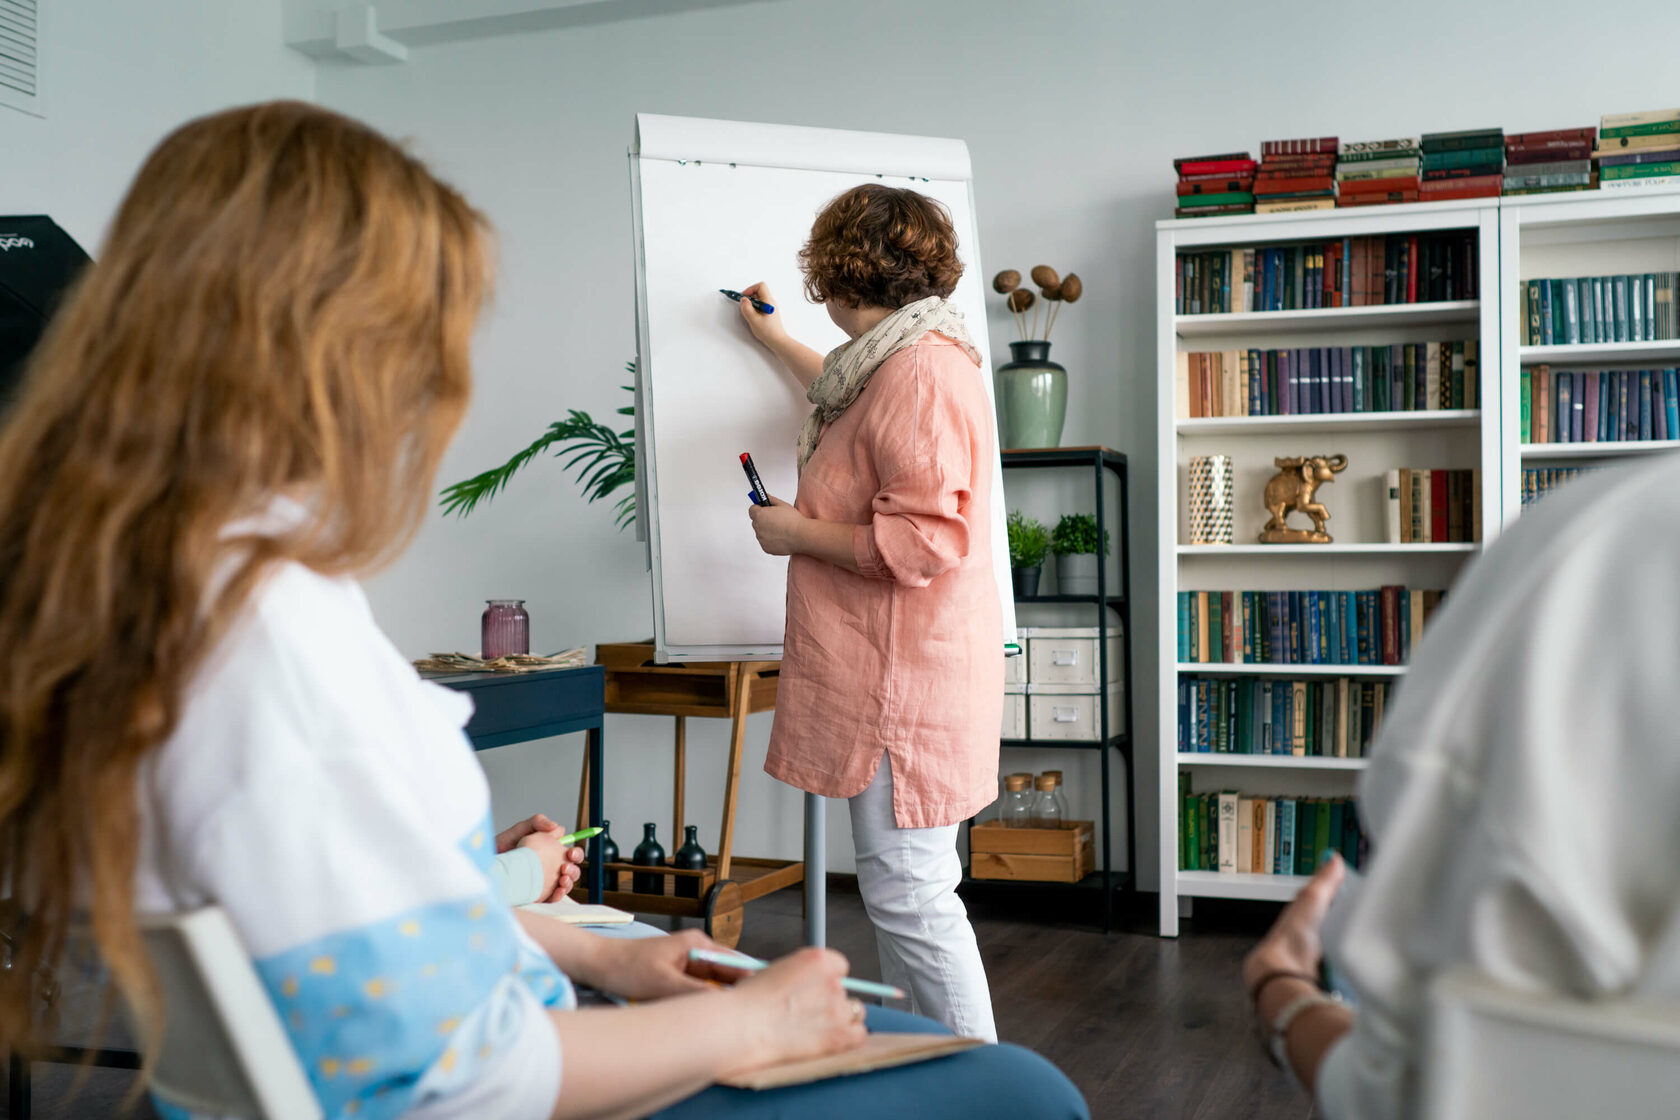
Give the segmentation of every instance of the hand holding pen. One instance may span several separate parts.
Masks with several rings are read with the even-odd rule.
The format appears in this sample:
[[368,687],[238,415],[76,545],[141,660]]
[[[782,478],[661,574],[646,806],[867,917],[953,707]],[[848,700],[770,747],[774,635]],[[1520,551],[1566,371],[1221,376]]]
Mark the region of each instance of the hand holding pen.
[[767,346],[772,347],[787,337],[783,317],[776,313],[776,301],[765,282],[758,282],[738,292],[728,289],[720,289],[727,299],[733,297],[738,304],[742,318],[757,339]]

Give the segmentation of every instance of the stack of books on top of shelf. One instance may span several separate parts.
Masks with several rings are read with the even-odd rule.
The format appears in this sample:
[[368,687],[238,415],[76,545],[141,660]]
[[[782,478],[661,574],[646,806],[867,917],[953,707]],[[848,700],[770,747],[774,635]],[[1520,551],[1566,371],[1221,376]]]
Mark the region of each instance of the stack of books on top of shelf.
[[1183,158],[1173,161],[1178,175],[1176,217],[1201,217],[1219,215],[1252,213],[1254,209],[1253,187],[1256,170],[1255,160],[1245,151]]
[[1597,149],[1600,188],[1610,190],[1680,187],[1680,108],[1623,114],[1606,115],[1601,118]]
[[1522,488],[1521,505],[1525,507],[1538,500],[1550,491],[1558,488],[1580,475],[1603,469],[1598,467],[1582,468],[1575,467],[1565,468],[1524,468],[1522,474]]
[[1391,469],[1384,475],[1385,515],[1387,538],[1390,543],[1418,544],[1437,543],[1477,543],[1481,538],[1480,469],[1412,469]]
[[1255,213],[1269,213],[1329,209],[1336,206],[1336,185],[1334,177],[1338,140],[1334,137],[1264,141],[1262,147],[1262,158],[1254,183]]
[[1192,794],[1189,775],[1180,773],[1180,871],[1290,875],[1312,875],[1323,851],[1338,851],[1350,867],[1361,868],[1370,848],[1359,824],[1356,801],[1344,798],[1249,797],[1234,791]]
[[1315,680],[1206,678],[1183,675],[1178,680],[1178,750],[1182,753],[1239,754],[1358,758],[1365,757],[1378,729],[1392,685],[1387,681],[1363,681],[1348,677]]
[[1403,665],[1446,592],[1389,585],[1362,591],[1182,591],[1177,594],[1178,658],[1180,663],[1288,665]]
[[1420,184],[1421,162],[1420,139],[1414,136],[1362,142],[1341,143],[1335,171],[1338,192],[1337,205],[1345,207],[1418,201]]
[[1554,370],[1545,364],[1533,368],[1523,367],[1520,376],[1520,438],[1524,444],[1657,441],[1680,440],[1680,386],[1675,368],[1627,370]]
[[1595,128],[1581,128],[1514,134],[1505,137],[1505,167],[1503,189],[1505,195],[1524,195],[1590,189],[1596,182],[1592,160]]
[[1505,147],[1503,130],[1499,129],[1479,129],[1455,132],[1424,134],[1421,140],[1422,158],[1422,181],[1419,192],[1420,201],[1435,201],[1499,196],[1503,189]]

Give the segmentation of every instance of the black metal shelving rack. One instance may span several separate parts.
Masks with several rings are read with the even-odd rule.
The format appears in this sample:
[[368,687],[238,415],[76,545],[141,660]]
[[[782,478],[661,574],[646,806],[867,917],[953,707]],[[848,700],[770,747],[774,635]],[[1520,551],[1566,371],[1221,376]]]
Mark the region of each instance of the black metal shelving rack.
[[[1064,885],[1004,880],[975,880],[965,876],[964,882],[975,886],[1043,890],[1101,890],[1104,932],[1113,928],[1116,875],[1112,868],[1111,817],[1111,748],[1118,749],[1124,762],[1128,871],[1124,873],[1127,890],[1135,890],[1136,874],[1132,660],[1132,629],[1129,601],[1128,465],[1125,454],[1095,446],[1051,449],[1004,450],[1001,455],[1004,470],[1040,468],[1088,468],[1092,472],[1098,540],[1104,540],[1109,527],[1106,515],[1105,471],[1116,476],[1119,504],[1119,594],[1109,594],[1106,562],[1099,563],[1097,595],[1044,595],[1016,598],[1016,604],[1090,604],[1096,609],[1098,637],[1099,740],[1056,740],[1002,739],[1003,748],[1087,749],[1101,752],[1101,870],[1079,883]],[[1110,609],[1118,614],[1122,640],[1123,714],[1110,712],[1107,641]]]

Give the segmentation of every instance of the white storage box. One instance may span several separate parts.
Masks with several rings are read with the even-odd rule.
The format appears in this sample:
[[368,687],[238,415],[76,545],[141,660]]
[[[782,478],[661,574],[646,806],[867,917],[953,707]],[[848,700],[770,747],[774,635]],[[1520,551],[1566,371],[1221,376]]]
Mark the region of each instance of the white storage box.
[[1021,685],[1006,686],[1003,709],[1001,735],[1003,739],[1021,740],[1028,738],[1027,713],[1027,698]]
[[[1044,686],[1035,682],[1030,685],[1027,699],[1029,738],[1036,740],[1096,740],[1100,734],[1101,713],[1099,695],[1094,692],[1073,690],[1072,686]],[[1124,687],[1119,682],[1109,685],[1109,735],[1124,733]]]
[[[1033,627],[1027,629],[1028,680],[1034,684],[1082,685],[1093,689],[1099,681],[1098,632],[1096,627]],[[1117,620],[1107,631],[1107,678],[1109,682],[1121,681],[1124,671],[1121,626]]]
[[1028,631],[1024,628],[1017,631],[1017,639],[1022,651],[1017,655],[1005,657],[1005,685],[1024,685],[1028,680]]

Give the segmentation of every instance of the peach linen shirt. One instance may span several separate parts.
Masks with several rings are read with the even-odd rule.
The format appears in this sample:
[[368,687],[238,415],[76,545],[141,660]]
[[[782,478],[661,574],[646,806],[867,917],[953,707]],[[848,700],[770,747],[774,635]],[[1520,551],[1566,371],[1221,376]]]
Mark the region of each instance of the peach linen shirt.
[[789,564],[785,638],[776,711],[765,770],[779,780],[827,797],[852,797],[871,785],[884,751],[892,758],[895,820],[903,829],[954,825],[996,799],[1004,667],[1000,602],[992,567],[990,512],[994,432],[981,372],[963,349],[941,335],[931,334],[885,360],[852,405],[826,428],[800,479],[795,506],[808,517],[851,524],[859,575],[812,556],[794,555]]

